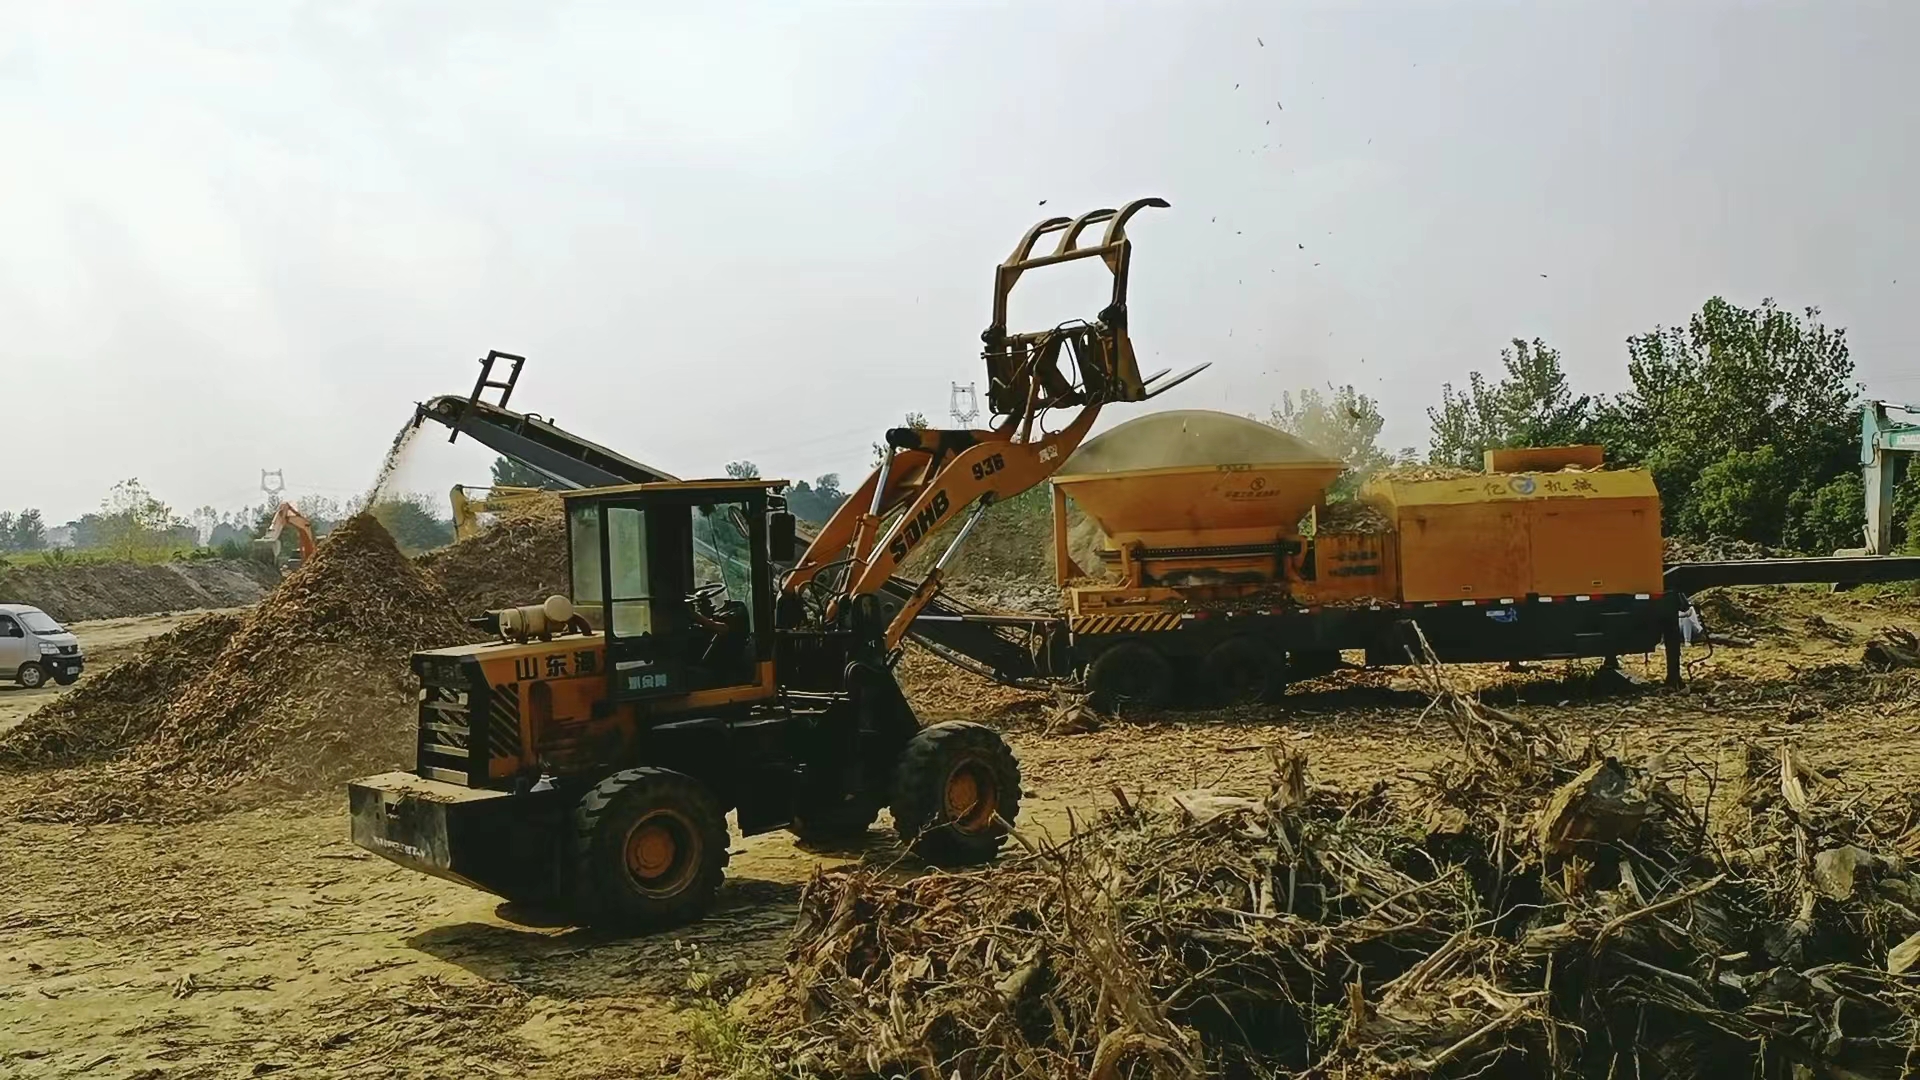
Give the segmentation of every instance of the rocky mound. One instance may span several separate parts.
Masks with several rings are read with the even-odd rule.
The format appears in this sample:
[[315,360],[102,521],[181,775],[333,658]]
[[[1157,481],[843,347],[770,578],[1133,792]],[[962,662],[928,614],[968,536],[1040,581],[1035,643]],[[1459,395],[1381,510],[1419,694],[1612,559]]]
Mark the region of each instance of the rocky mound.
[[0,739],[0,768],[39,768],[71,766],[113,758],[151,737],[170,704],[218,655],[228,640],[242,627],[242,617],[236,614],[220,613],[203,616],[143,643],[135,656],[80,684],[77,688],[36,712]]

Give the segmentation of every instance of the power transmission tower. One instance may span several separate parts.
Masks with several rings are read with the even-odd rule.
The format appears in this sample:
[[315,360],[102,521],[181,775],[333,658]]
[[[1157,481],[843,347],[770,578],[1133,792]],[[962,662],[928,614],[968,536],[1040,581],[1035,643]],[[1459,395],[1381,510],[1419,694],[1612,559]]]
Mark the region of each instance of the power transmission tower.
[[285,489],[283,470],[269,470],[261,469],[261,475],[260,486],[270,505],[276,505],[280,500],[280,496]]
[[978,395],[975,384],[971,382],[967,384],[952,383],[950,397],[950,413],[957,426],[964,428],[971,424],[979,415]]

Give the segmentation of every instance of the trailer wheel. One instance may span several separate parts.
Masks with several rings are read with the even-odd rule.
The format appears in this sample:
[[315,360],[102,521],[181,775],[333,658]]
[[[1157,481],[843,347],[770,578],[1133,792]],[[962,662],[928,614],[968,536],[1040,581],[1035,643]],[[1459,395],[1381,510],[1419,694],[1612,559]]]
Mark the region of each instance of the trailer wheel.
[[1016,819],[1021,791],[1018,764],[998,732],[981,724],[955,720],[924,728],[908,743],[897,764],[891,810],[900,838],[929,863],[945,866],[982,864],[992,859],[1005,840],[1005,824]]
[[1171,700],[1175,680],[1171,663],[1157,650],[1141,641],[1123,641],[1102,652],[1088,667],[1087,682],[1095,707],[1105,712],[1114,712],[1123,704],[1152,709],[1165,707]]
[[1212,648],[1205,657],[1203,667],[1207,683],[1216,699],[1224,704],[1248,704],[1273,700],[1284,693],[1289,678],[1285,656],[1252,637],[1227,638]]
[[1338,670],[1343,662],[1340,651],[1332,649],[1298,650],[1287,657],[1287,673],[1290,681],[1306,678],[1315,678]]
[[614,773],[588,792],[575,809],[574,890],[577,903],[590,923],[636,929],[653,929],[693,921],[706,913],[721,882],[727,859],[728,833],[724,813],[708,788],[690,776],[661,768],[637,768]]

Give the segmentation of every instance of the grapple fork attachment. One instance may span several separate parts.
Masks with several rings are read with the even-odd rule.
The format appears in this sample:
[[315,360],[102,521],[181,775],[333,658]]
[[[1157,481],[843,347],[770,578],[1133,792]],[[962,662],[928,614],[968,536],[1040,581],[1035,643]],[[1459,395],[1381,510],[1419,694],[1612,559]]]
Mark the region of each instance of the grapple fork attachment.
[[[1163,198],[1142,198],[1118,208],[1096,209],[1078,218],[1052,217],[1031,227],[996,271],[992,323],[982,335],[989,377],[988,400],[995,415],[1025,420],[1046,408],[1144,400],[1150,393],[1140,374],[1127,331],[1126,300],[1131,244],[1124,232],[1128,221],[1143,208],[1170,206]],[[1015,334],[1007,330],[1009,294],[1027,270],[1089,258],[1099,258],[1113,277],[1110,302],[1092,322],[1072,323],[1041,331]],[[1087,230],[1103,222],[1106,226],[1097,245],[1081,244]],[[1042,238],[1058,233],[1060,237],[1050,253],[1034,253]],[[1063,350],[1069,367],[1061,368]]]

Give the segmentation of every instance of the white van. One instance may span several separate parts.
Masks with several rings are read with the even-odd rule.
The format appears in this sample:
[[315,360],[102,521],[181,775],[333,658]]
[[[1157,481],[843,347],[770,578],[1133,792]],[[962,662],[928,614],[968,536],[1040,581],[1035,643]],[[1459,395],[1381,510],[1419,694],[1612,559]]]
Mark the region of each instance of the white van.
[[27,605],[0,604],[0,681],[11,680],[26,688],[38,688],[49,678],[62,685],[70,685],[80,678],[83,662],[80,644],[73,634],[41,610]]

